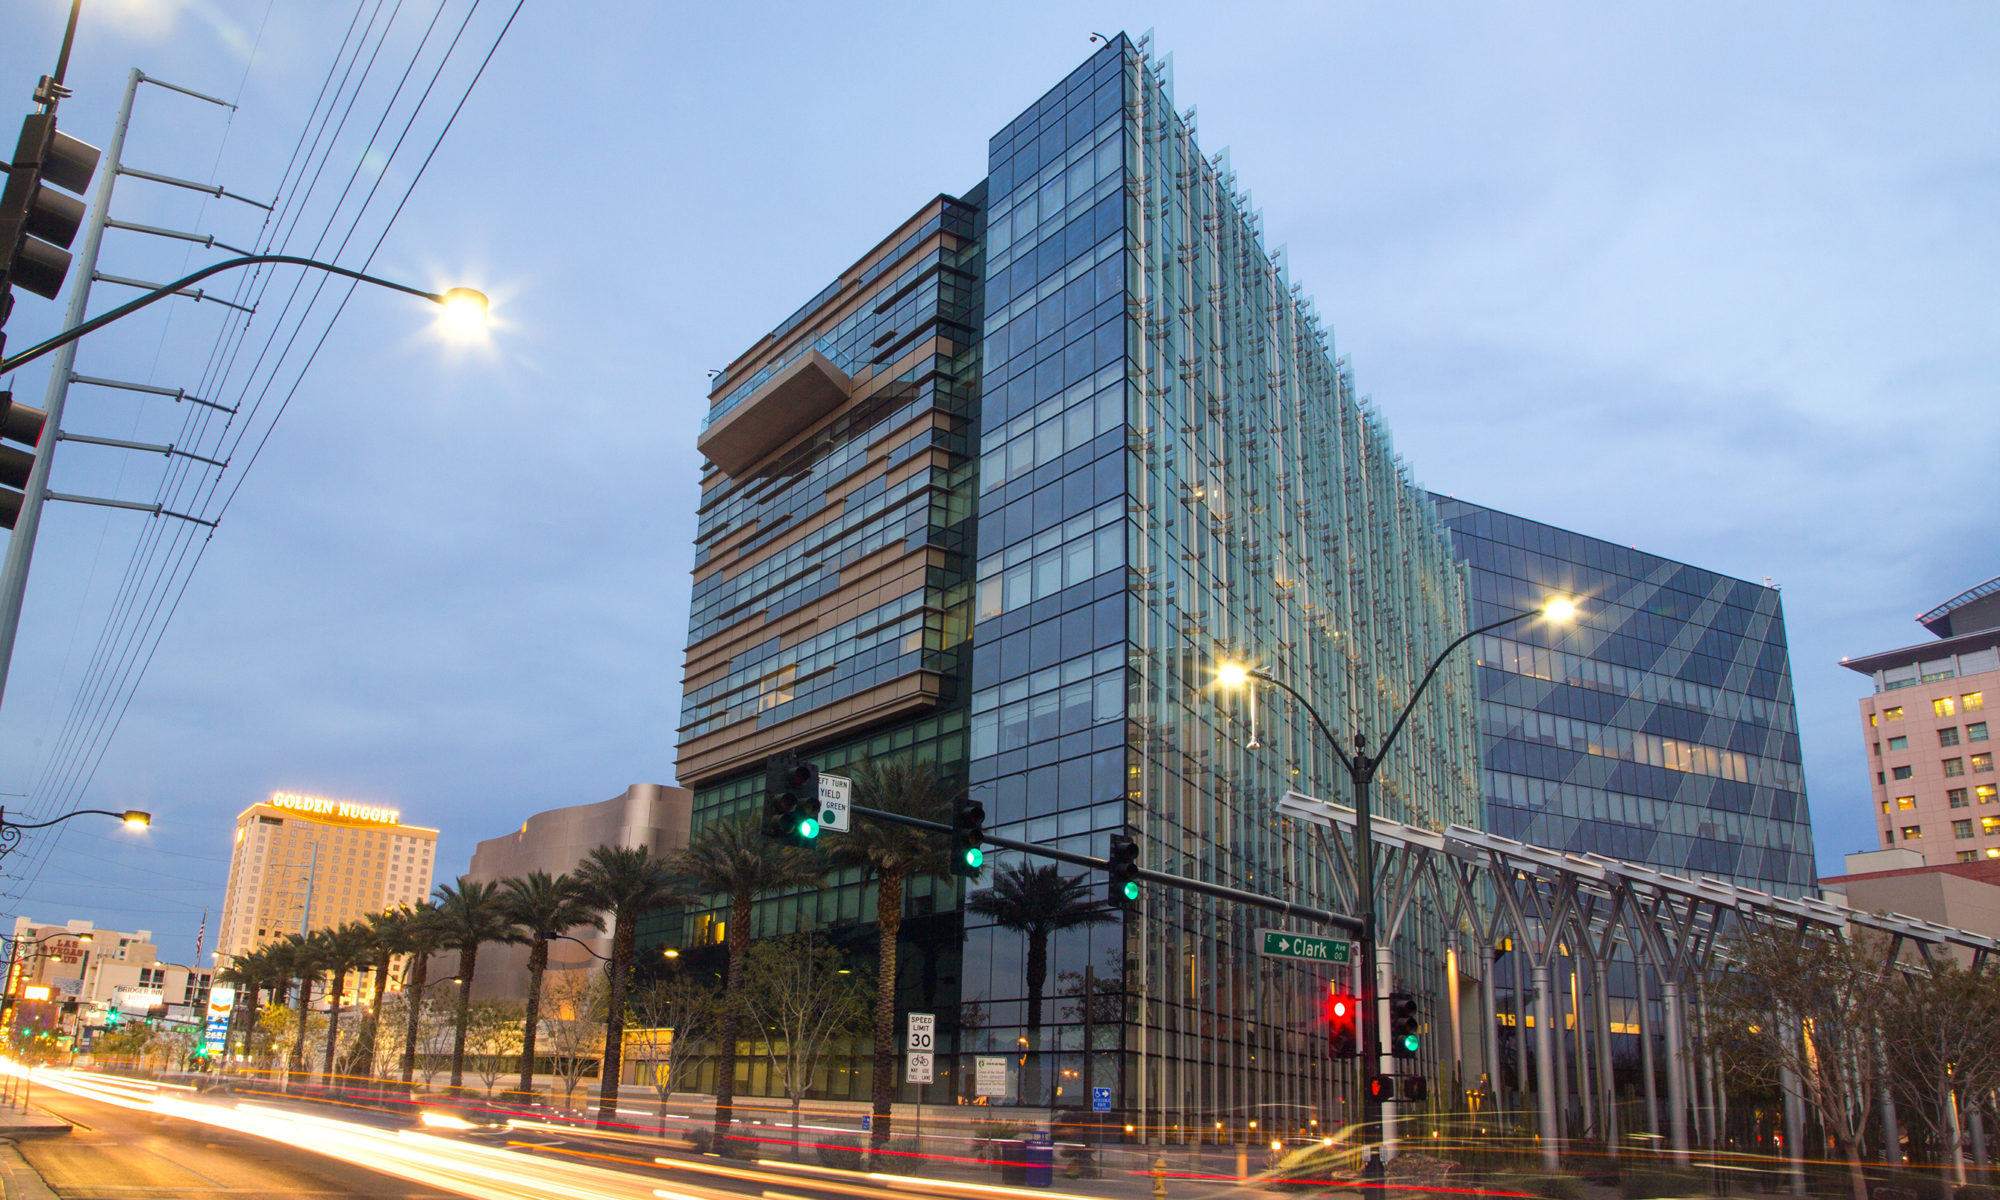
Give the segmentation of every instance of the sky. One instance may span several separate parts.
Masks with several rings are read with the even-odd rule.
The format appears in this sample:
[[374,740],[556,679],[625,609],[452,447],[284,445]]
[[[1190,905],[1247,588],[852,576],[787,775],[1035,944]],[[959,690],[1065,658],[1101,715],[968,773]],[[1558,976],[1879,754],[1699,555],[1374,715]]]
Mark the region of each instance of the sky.
[[[234,110],[148,84],[139,89],[124,162],[279,205],[279,217],[233,200],[122,178],[112,215],[245,246],[279,242],[429,288],[476,286],[494,298],[485,341],[446,340],[422,301],[364,287],[331,319],[339,288],[302,311],[298,272],[212,280],[210,296],[257,301],[246,331],[213,299],[168,301],[87,340],[74,370],[219,398],[240,416],[188,425],[189,404],[98,386],[71,389],[66,431],[227,450],[219,489],[174,482],[167,457],[65,443],[54,467],[56,491],[154,502],[163,492],[218,526],[58,502],[45,515],[0,720],[0,800],[12,814],[139,806],[156,814],[144,836],[89,817],[34,835],[0,867],[7,912],[154,931],[170,959],[188,961],[204,910],[219,909],[235,814],[278,789],[383,805],[440,830],[440,877],[531,813],[672,779],[706,373],[739,354],[927,200],[983,178],[986,140],[1091,52],[1089,34],[1152,31],[1207,152],[1229,160],[1424,486],[1783,589],[1817,850],[1824,873],[1874,840],[1855,705],[1869,685],[1838,658],[1927,640],[1914,615],[1994,575],[2000,357],[2000,11],[1986,5],[914,5],[556,3],[512,0],[86,0],[60,116],[66,132],[105,145],[131,70],[237,104]],[[67,4],[17,0],[0,20],[0,88],[24,116],[36,77],[52,69]],[[162,283],[228,252],[114,229],[98,271]],[[6,330],[15,351],[59,328],[59,305],[24,296]],[[12,387],[33,404],[47,371],[30,365]],[[100,282],[94,312],[135,293]]]

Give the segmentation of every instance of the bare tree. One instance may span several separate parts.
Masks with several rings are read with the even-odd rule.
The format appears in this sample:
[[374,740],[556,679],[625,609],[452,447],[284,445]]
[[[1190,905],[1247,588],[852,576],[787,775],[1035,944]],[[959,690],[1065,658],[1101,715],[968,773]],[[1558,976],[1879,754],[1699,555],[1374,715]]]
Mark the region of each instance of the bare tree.
[[1905,970],[1900,983],[1891,983],[1893,1002],[1880,1004],[1883,1037],[1898,1113],[1915,1116],[1953,1165],[1962,1168],[1959,1149],[1964,1139],[1962,1108],[1975,1105],[2000,1086],[2000,980],[1988,972],[1967,972],[1952,958],[1939,952],[1929,971]]
[[604,1035],[604,1019],[608,996],[608,983],[602,971],[591,969],[551,971],[544,975],[540,1025],[547,1038],[543,1044],[552,1059],[554,1073],[563,1088],[565,1110],[573,1107],[573,1095],[583,1077],[594,1071]]
[[633,994],[628,1004],[630,1029],[625,1048],[650,1078],[660,1104],[659,1131],[665,1132],[665,1109],[672,1091],[681,1084],[705,1041],[716,1033],[721,1013],[721,997],[714,982],[678,976],[655,983]]
[[802,1101],[837,1042],[865,1032],[872,1009],[872,985],[862,975],[843,973],[843,957],[814,934],[800,934],[752,945],[741,1002],[758,1033],[773,1075],[791,1104],[794,1152],[799,1145]]
[[498,1080],[519,1063],[523,1039],[524,1005],[519,1001],[487,1000],[472,1002],[467,1011],[466,1047],[476,1075],[485,1087],[487,1097],[491,1099]]
[[1886,1076],[1880,1024],[1887,971],[1887,949],[1880,939],[1862,932],[1848,938],[1829,930],[1754,927],[1730,945],[1731,966],[1711,984],[1713,1040],[1737,1072],[1762,1085],[1781,1087],[1792,1077],[1847,1161],[1854,1200],[1868,1200],[1861,1160],[1861,1143]]

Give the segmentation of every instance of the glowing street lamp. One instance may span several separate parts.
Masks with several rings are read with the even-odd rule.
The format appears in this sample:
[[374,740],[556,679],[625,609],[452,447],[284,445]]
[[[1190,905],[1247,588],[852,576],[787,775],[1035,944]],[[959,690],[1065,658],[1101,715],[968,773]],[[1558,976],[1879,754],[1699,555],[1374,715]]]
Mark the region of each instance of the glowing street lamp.
[[143,831],[150,827],[151,814],[140,810],[75,810],[46,821],[31,823],[11,822],[6,820],[4,806],[0,806],[0,859],[4,859],[17,846],[23,830],[42,829],[82,815],[102,815],[117,818],[130,830]]
[[[1383,1035],[1373,1002],[1377,993],[1376,923],[1370,789],[1376,773],[1433,678],[1451,654],[1474,637],[1525,620],[1538,617],[1562,625],[1577,619],[1577,600],[1559,594],[1548,598],[1540,608],[1519,612],[1471,630],[1454,640],[1436,656],[1400,711],[1379,748],[1370,754],[1366,735],[1357,730],[1351,740],[1351,751],[1338,739],[1322,716],[1302,694],[1264,667],[1228,661],[1217,663],[1213,678],[1219,688],[1246,689],[1252,682],[1267,683],[1287,693],[1307,713],[1350,777],[1356,821],[1357,898],[1361,925],[1359,952],[1365,984],[1357,1012],[1359,1044],[1370,1075],[1384,1058]],[[1382,1167],[1378,1150],[1365,1169],[1370,1178],[1380,1178]],[[1364,1108],[1380,1106],[1381,1101],[1364,1093]]]

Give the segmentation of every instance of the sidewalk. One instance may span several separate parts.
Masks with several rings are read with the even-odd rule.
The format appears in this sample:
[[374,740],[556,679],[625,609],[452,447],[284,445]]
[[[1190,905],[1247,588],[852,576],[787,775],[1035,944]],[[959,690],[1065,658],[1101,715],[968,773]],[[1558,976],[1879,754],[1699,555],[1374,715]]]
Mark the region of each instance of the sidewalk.
[[31,1104],[25,1112],[12,1109],[0,1109],[0,1138],[16,1140],[25,1137],[37,1137],[71,1133],[72,1126],[70,1122]]

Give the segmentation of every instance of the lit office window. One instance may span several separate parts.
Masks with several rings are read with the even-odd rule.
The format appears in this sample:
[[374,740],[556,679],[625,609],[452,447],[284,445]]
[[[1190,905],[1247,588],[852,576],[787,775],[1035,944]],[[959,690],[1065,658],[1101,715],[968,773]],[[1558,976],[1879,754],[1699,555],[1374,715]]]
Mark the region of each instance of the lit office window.
[[1903,809],[1910,809],[1917,807],[1917,798],[1914,796],[1898,796],[1896,799],[1896,807]]
[[1974,773],[1988,773],[1993,771],[1992,754],[1989,752],[1970,755],[1971,768]]
[[1969,712],[1983,710],[1983,692],[1964,693],[1960,698],[1962,705],[1962,711]]
[[[1906,826],[1901,828],[1901,838],[1905,841],[1922,839],[1922,830],[1920,826]],[[2000,820],[1996,820],[1995,824],[2000,826]]]
[[1933,701],[1934,716],[1947,717],[1954,715],[1956,710],[1954,700],[1949,697],[1941,697]]
[[1894,721],[1903,719],[1904,715],[1904,709],[1900,706],[1894,706],[1883,710],[1881,715],[1883,720],[1888,721]]

